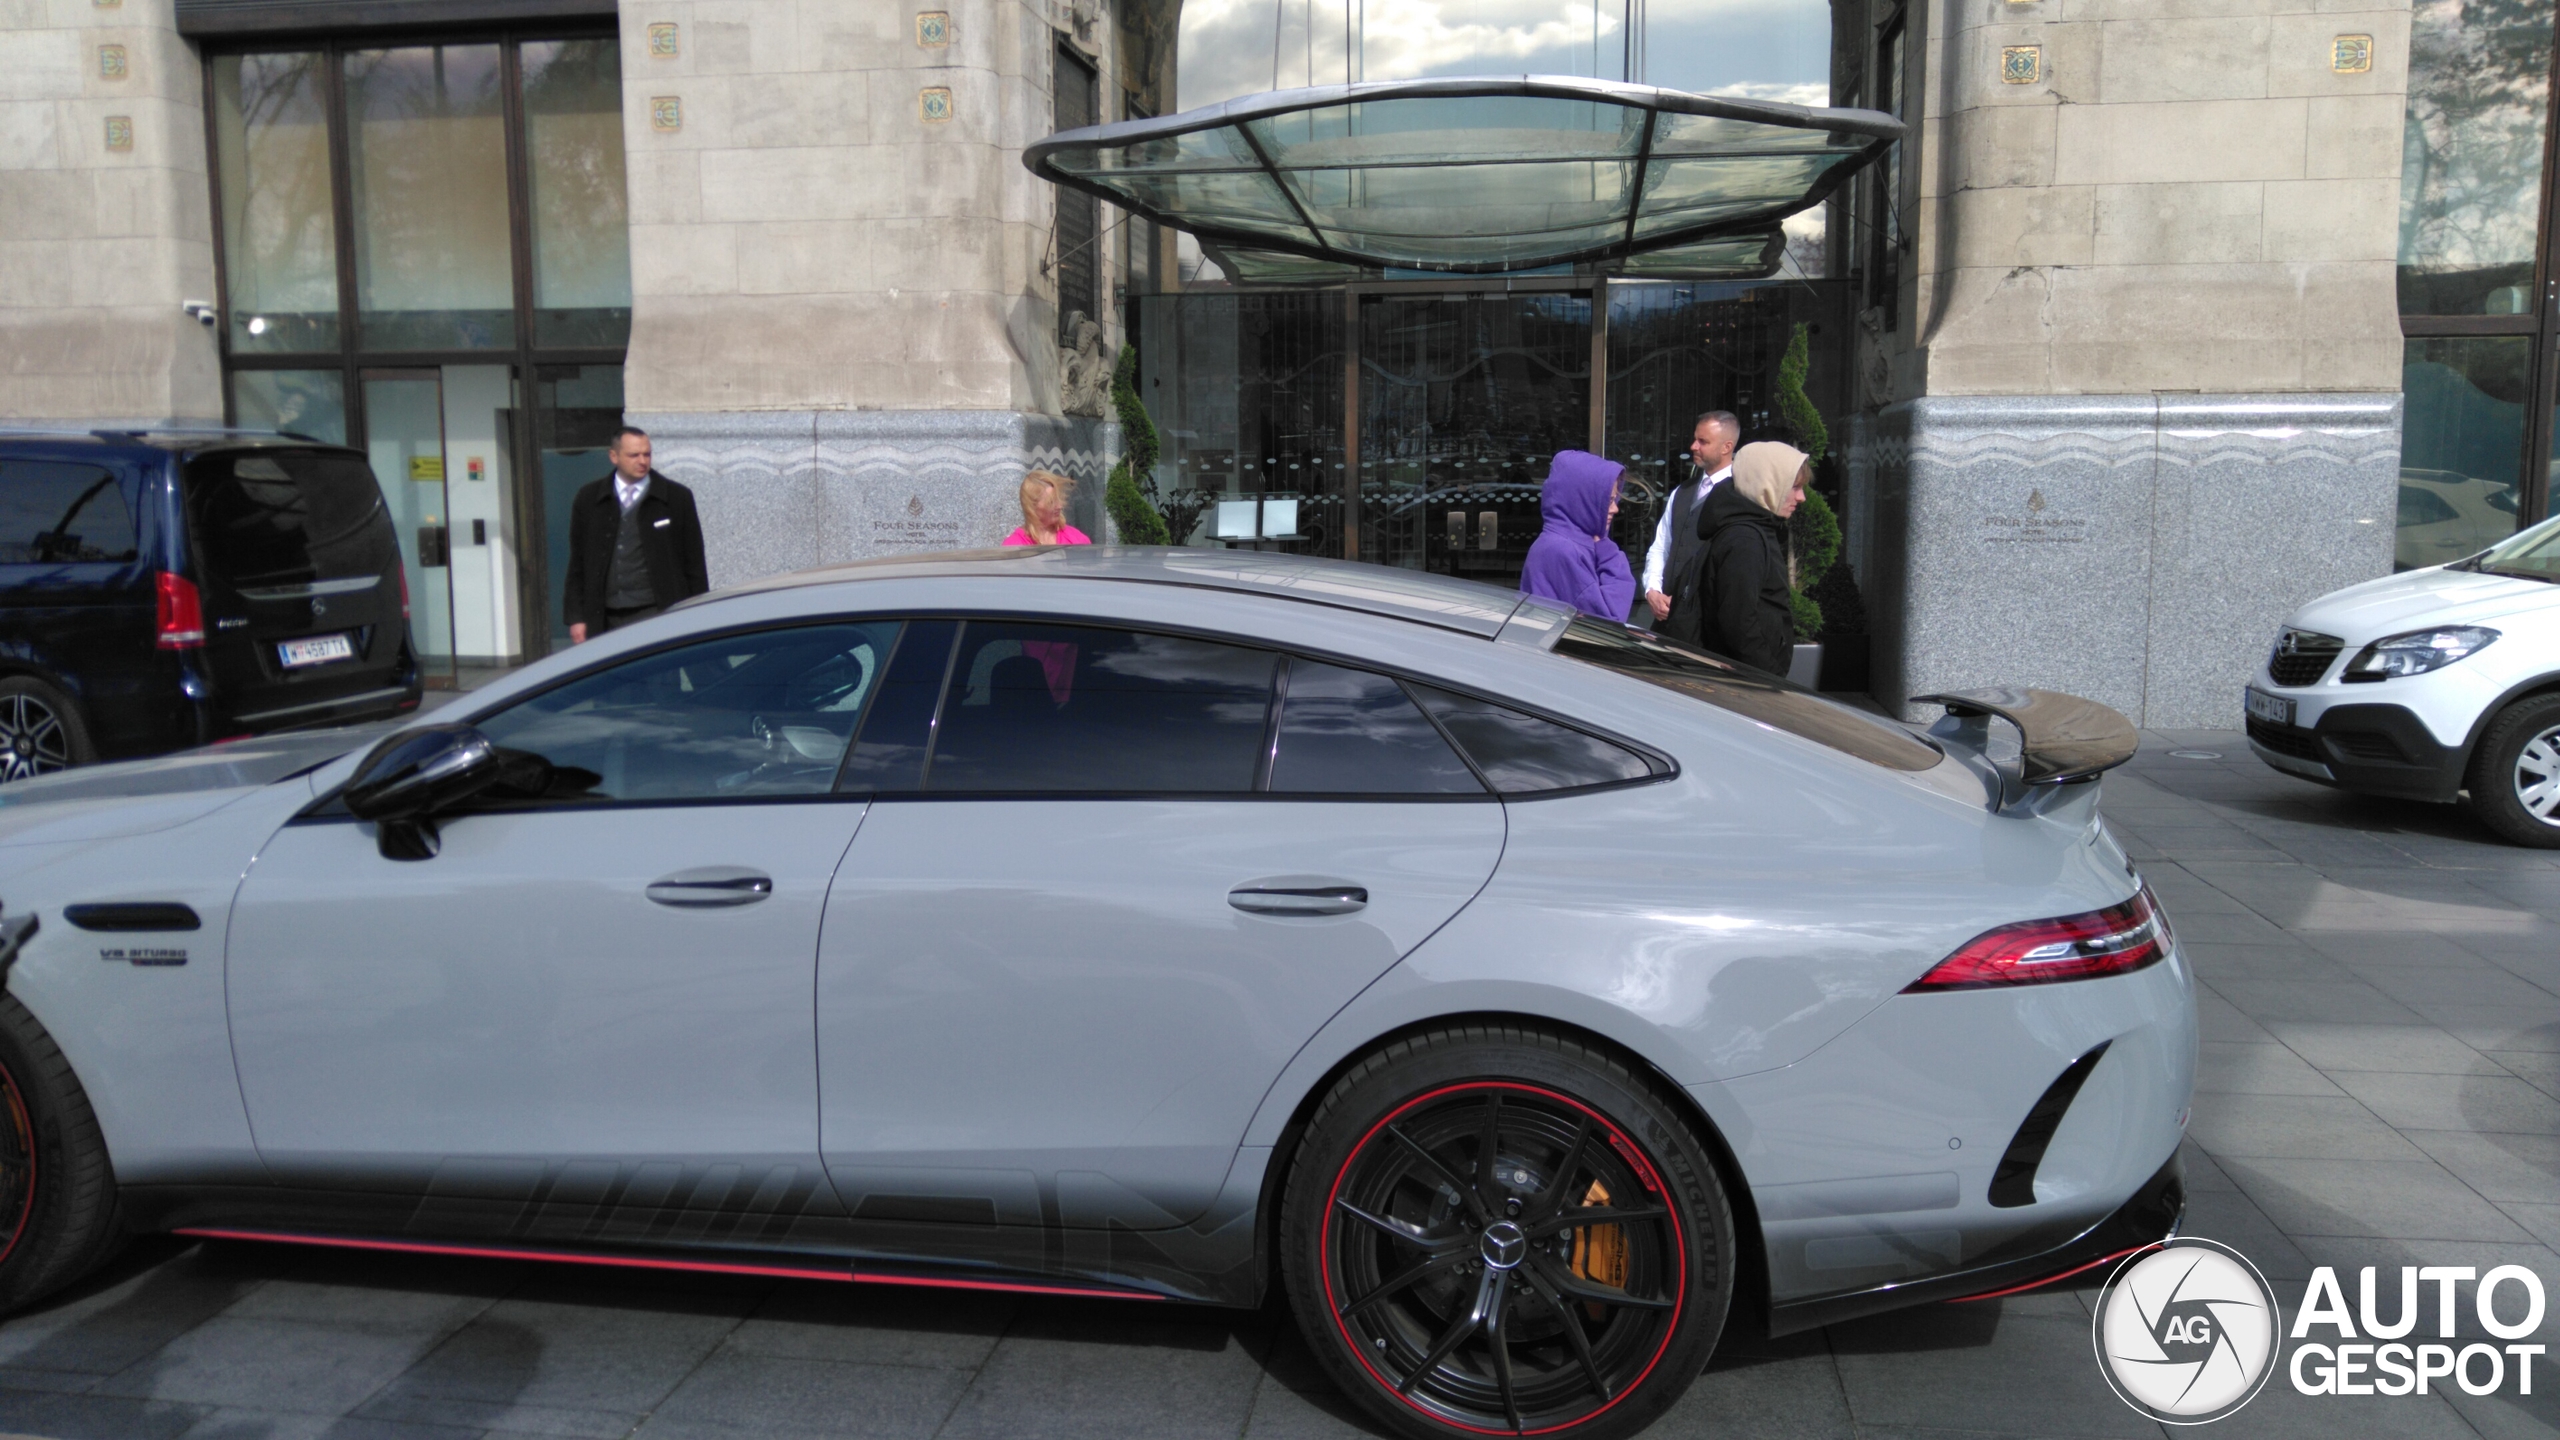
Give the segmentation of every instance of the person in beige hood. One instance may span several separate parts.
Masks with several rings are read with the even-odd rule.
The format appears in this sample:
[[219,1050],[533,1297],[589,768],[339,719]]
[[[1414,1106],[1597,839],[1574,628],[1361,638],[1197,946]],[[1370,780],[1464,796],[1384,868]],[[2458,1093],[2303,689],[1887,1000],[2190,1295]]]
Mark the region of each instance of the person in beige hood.
[[1733,480],[1712,490],[1698,513],[1697,534],[1706,547],[1698,587],[1701,648],[1778,675],[1787,673],[1794,643],[1787,564],[1787,520],[1802,501],[1810,476],[1808,457],[1794,447],[1774,442],[1754,442],[1735,452]]

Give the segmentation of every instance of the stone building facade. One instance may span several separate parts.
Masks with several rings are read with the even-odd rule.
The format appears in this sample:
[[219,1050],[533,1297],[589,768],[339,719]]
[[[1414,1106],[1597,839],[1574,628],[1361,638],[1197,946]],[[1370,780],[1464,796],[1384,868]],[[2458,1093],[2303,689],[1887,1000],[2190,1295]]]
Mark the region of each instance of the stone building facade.
[[2032,683],[2099,698],[2150,726],[2237,726],[2241,689],[2285,613],[2305,599],[2391,570],[2400,454],[2402,336],[2394,298],[2410,10],[2334,0],[1927,0],[1844,0],[1836,8],[1835,95],[1899,110],[1917,131],[1899,165],[1844,206],[1835,260],[1864,279],[1849,532],[1875,614],[1873,688],[1884,701],[1983,683]]

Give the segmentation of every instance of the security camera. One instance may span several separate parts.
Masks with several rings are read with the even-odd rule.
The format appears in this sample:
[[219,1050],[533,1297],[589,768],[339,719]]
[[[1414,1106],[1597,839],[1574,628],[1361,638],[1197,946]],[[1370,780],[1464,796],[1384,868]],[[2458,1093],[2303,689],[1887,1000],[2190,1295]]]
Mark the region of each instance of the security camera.
[[188,299],[182,301],[182,310],[209,330],[218,324],[218,306],[212,301]]

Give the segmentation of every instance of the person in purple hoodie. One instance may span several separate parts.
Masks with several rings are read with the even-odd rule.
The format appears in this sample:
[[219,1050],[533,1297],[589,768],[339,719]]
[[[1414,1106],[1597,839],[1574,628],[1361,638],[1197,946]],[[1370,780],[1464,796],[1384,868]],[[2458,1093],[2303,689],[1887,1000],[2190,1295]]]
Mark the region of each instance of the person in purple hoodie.
[[1557,452],[1541,493],[1542,530],[1527,554],[1520,590],[1611,621],[1625,622],[1635,596],[1635,579],[1623,552],[1607,534],[1624,466],[1578,449]]

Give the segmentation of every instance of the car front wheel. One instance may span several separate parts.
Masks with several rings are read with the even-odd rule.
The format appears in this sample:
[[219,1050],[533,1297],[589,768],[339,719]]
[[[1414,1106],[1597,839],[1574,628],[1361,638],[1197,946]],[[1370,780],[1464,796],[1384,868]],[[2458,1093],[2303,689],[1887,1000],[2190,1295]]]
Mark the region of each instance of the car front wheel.
[[2489,827],[2513,843],[2543,848],[2560,848],[2560,695],[2545,694],[2520,700],[2497,715],[2480,736],[2467,783],[2474,809]]
[[72,1068],[45,1030],[15,997],[0,991],[0,1315],[12,1312],[75,1280],[105,1258],[120,1240],[113,1173],[95,1116]]
[[1351,1068],[1322,1100],[1292,1167],[1281,1225],[1288,1292],[1310,1344],[1336,1383],[1396,1432],[1418,1437],[1524,1433],[1599,1440],[1634,1433],[1660,1416],[1701,1372],[1730,1306],[1735,1261],[1732,1214],[1710,1153],[1678,1108],[1618,1059],[1573,1041],[1527,1029],[1467,1025],[1399,1041]]

